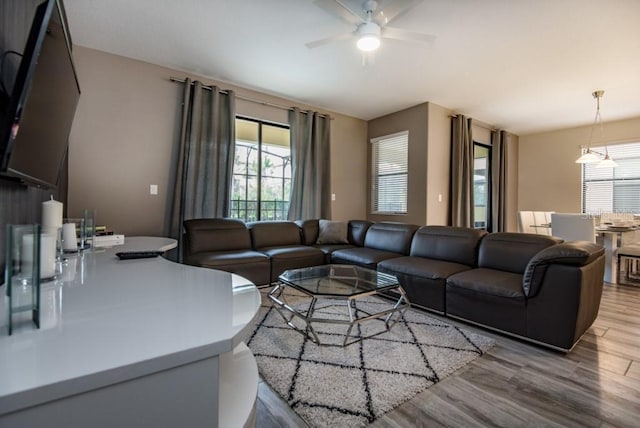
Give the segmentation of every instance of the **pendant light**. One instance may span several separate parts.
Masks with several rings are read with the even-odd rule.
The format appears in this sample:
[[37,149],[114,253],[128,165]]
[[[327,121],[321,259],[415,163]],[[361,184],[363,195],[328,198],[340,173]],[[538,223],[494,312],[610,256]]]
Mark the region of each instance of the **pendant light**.
[[607,148],[605,145],[605,154],[596,151],[591,149],[591,144],[593,141],[593,135],[596,127],[599,127],[601,136],[603,136],[603,126],[600,111],[600,100],[604,94],[604,90],[597,90],[592,93],[592,95],[596,100],[597,106],[594,121],[592,126],[589,140],[586,151],[574,162],[583,164],[588,163],[598,163],[595,168],[607,168],[616,167],[618,164],[609,157]]

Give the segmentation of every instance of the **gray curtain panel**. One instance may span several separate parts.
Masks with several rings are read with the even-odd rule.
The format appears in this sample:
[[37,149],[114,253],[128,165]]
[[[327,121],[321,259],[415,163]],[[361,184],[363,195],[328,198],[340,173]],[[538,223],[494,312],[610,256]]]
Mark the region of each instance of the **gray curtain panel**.
[[452,117],[451,165],[451,169],[450,186],[451,190],[450,205],[450,223],[452,226],[473,227],[473,212],[474,208],[473,187],[473,171],[474,165],[473,142],[471,124],[471,119],[461,115]]
[[303,112],[295,107],[289,114],[292,166],[292,179],[290,203],[288,215],[289,220],[320,218],[330,218],[331,214],[330,185],[330,118],[315,112]]
[[491,181],[492,229],[493,232],[505,232],[507,229],[507,207],[506,203],[507,195],[507,183],[508,135],[505,131],[500,130],[491,132],[492,155],[491,166]]
[[185,79],[182,118],[173,193],[169,236],[178,240],[178,256],[181,263],[183,254],[183,222],[188,219],[201,218],[228,217],[229,210],[235,146],[235,96],[233,91],[221,92],[218,87],[205,88],[201,82]]

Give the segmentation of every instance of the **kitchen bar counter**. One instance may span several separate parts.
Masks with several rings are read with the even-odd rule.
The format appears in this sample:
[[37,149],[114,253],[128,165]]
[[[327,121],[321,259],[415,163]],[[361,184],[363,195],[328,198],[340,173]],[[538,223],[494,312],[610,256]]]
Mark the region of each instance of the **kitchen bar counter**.
[[[0,427],[21,426],[93,426],[233,426],[252,425],[258,377],[255,360],[241,340],[253,323],[260,304],[260,294],[254,285],[242,277],[225,272],[177,264],[163,258],[120,260],[114,254],[119,251],[168,250],[176,243],[164,238],[126,238],[125,245],[70,256],[60,279],[41,285],[42,314],[40,330],[25,322],[10,337],[6,334],[6,285],[0,288],[3,303],[0,316]],[[219,404],[223,396],[234,393],[221,385],[243,392],[239,403],[223,408]],[[228,379],[234,372],[239,378]]]

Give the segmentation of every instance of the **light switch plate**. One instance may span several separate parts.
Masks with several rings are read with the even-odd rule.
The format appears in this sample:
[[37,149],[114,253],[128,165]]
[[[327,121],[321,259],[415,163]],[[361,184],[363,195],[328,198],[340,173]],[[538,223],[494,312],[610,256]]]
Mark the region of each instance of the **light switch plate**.
[[158,185],[152,184],[151,183],[149,191],[151,195],[157,195],[158,193]]

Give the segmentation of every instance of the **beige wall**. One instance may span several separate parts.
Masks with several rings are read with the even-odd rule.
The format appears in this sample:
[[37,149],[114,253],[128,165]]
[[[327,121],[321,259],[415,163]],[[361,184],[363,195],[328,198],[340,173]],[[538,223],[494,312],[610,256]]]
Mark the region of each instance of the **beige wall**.
[[[69,216],[80,215],[82,208],[96,208],[98,222],[127,235],[163,235],[168,203],[168,188],[174,161],[177,132],[179,128],[182,85],[169,81],[169,76],[184,78],[185,73],[83,47],[75,46],[74,57],[82,92],[70,139],[69,174]],[[366,122],[350,117],[337,114],[198,76],[190,76],[225,89],[233,89],[239,95],[271,103],[309,108],[330,114],[333,118],[331,125],[331,186],[337,200],[332,204],[333,219],[366,218]],[[286,110],[245,101],[237,100],[237,114],[284,123],[288,120]],[[159,194],[155,196],[149,194],[149,184],[159,185]]]
[[[581,212],[581,166],[574,161],[580,156],[582,146],[587,144],[590,138],[591,126],[584,126],[543,133],[521,136],[519,140],[518,203],[517,210],[534,210],[564,212]],[[621,121],[609,122],[604,124],[605,143],[610,144],[640,141],[640,117]],[[603,143],[595,142],[596,146]]]
[[[416,224],[444,225],[448,222],[450,167],[451,110],[432,103],[426,103],[369,121],[369,139],[409,130],[409,172],[408,195],[408,213],[404,215],[374,215],[369,212],[369,219],[376,221],[398,221]],[[370,182],[371,169],[368,165],[368,177]],[[370,163],[371,150],[369,146],[368,157]],[[370,208],[370,197],[366,206]]]
[[[371,195],[367,191],[367,207],[368,219],[372,221],[391,221],[411,223],[421,225],[426,223],[426,217],[427,141],[428,137],[427,126],[428,107],[426,103],[371,120],[368,124],[368,140],[379,137],[409,130],[408,151],[409,168],[408,181],[408,199],[407,214],[399,215],[377,215],[371,213]],[[367,189],[371,189],[371,150],[370,143],[368,143],[367,151],[367,173],[368,185]]]
[[427,172],[426,219],[425,224],[434,225],[448,225],[449,213],[450,175],[451,119],[451,111],[435,104],[428,103],[428,137]]

